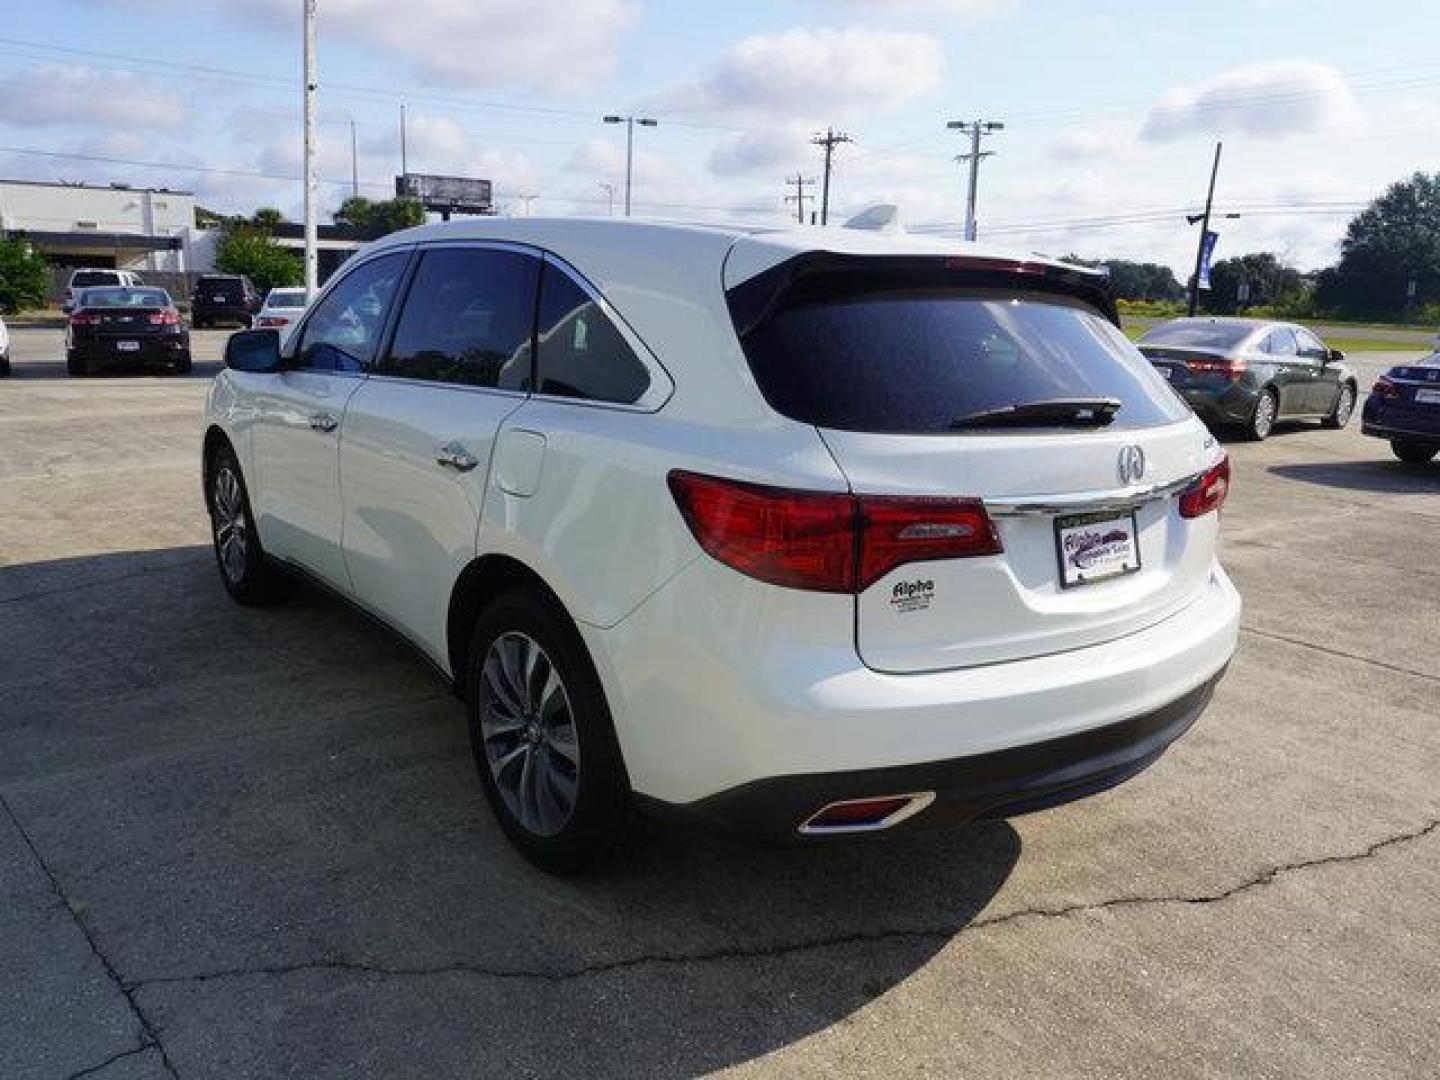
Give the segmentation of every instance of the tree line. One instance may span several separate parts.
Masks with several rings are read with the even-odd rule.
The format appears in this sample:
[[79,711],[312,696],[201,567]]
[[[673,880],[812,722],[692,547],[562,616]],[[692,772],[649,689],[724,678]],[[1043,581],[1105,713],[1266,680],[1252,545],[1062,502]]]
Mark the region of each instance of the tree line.
[[[1270,252],[1249,253],[1212,264],[1209,289],[1200,292],[1200,310],[1207,315],[1232,315],[1246,312],[1302,317],[1440,322],[1440,174],[1417,173],[1394,184],[1351,220],[1341,242],[1338,262],[1311,274],[1303,274]],[[1124,301],[1178,305],[1187,296],[1187,289],[1167,266],[1123,260],[1096,261],[1067,256],[1065,261],[1107,269],[1115,296]]]

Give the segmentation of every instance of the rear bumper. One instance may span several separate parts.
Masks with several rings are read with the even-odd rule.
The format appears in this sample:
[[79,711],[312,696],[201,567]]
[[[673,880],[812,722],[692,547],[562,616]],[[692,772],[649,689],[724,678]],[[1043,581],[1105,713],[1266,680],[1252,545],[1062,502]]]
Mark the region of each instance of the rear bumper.
[[901,674],[876,671],[859,662],[853,637],[853,601],[847,596],[775,589],[702,557],[612,629],[580,626],[609,700],[634,790],[659,802],[688,806],[758,782],[814,777],[915,767],[950,768],[955,761],[1056,742],[1102,729],[1156,713],[1211,682],[1234,655],[1241,599],[1218,563],[1192,603],[1154,625],[1103,643],[1030,658],[941,671]]
[[192,306],[191,313],[192,322],[199,321],[225,321],[248,322],[254,313],[246,306],[233,306],[215,307],[204,305]]
[[99,339],[71,344],[70,351],[77,358],[88,364],[119,367],[158,363],[172,363],[182,359],[190,345],[188,333],[123,339],[136,341],[139,348],[122,352],[117,345],[118,339]]
[[1236,384],[1222,391],[1207,389],[1182,389],[1181,394],[1200,418],[1210,424],[1235,424],[1247,422],[1253,413],[1258,393]]
[[1428,409],[1423,413],[1417,408],[1378,403],[1373,397],[1366,402],[1362,412],[1361,432],[1365,435],[1386,439],[1399,439],[1427,444],[1440,444],[1440,416]]
[[826,805],[841,801],[913,793],[934,793],[934,802],[894,827],[907,828],[952,825],[976,819],[1011,817],[1056,806],[1104,791],[1133,777],[1153,763],[1198,720],[1224,673],[1224,668],[1196,688],[1158,709],[1114,723],[1049,740],[977,755],[897,767],[769,778],[734,788],[676,810],[744,833],[777,840],[799,838],[799,826]]

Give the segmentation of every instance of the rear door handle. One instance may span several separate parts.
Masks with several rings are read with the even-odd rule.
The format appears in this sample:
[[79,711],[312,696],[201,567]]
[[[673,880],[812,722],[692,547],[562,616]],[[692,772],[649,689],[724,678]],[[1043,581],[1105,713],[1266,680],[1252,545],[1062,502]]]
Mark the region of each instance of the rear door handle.
[[314,431],[325,433],[333,432],[338,426],[338,422],[335,417],[327,413],[322,412],[312,414],[309,418],[309,425]]
[[437,464],[463,472],[472,471],[479,463],[478,459],[473,455],[462,445],[454,441],[443,446],[437,451],[436,460]]

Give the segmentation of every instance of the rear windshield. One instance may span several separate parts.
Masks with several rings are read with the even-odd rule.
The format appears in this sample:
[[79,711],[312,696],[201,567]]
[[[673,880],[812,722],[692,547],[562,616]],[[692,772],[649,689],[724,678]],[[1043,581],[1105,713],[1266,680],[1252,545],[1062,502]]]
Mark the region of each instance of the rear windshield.
[[857,288],[853,273],[842,286],[813,277],[801,282],[748,331],[741,328],[743,348],[759,386],[772,407],[788,417],[827,428],[888,433],[939,433],[951,431],[959,419],[992,410],[1057,399],[1113,398],[1121,402],[1108,428],[1152,426],[1181,420],[1189,410],[1112,323],[1082,301],[1048,293],[979,288],[881,289]]
[[305,304],[305,292],[301,290],[277,290],[270,291],[266,298],[265,305],[271,308],[303,308]]
[[115,288],[89,288],[81,295],[80,302],[86,307],[166,307],[170,305],[170,298],[164,290],[147,288]]
[[242,280],[238,277],[214,276],[203,276],[198,280],[197,287],[232,287],[239,288]]
[[118,273],[114,271],[105,271],[79,271],[74,274],[71,283],[72,287],[77,288],[99,285],[110,285],[117,284],[120,280]]
[[1250,325],[1201,322],[1182,322],[1178,321],[1160,325],[1152,329],[1140,338],[1139,343],[1143,345],[1160,345],[1168,347],[1192,347],[1212,349],[1232,349],[1254,332],[1255,327]]

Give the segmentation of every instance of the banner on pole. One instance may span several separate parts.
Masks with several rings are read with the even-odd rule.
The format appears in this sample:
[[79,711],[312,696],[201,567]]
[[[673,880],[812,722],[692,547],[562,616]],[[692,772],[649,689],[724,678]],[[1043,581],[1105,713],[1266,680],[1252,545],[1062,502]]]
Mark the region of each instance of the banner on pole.
[[1199,289],[1204,290],[1211,289],[1210,273],[1213,253],[1218,239],[1218,233],[1207,229],[1203,235],[1200,267],[1197,284]]

